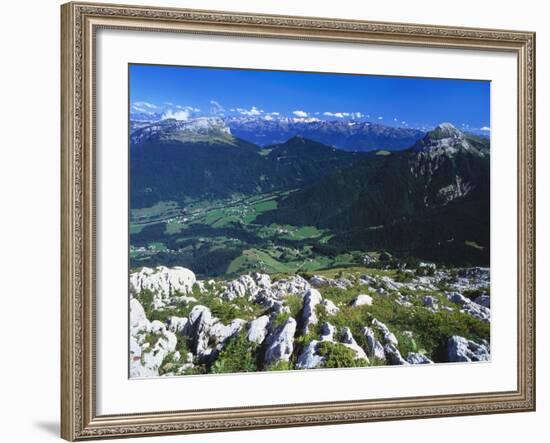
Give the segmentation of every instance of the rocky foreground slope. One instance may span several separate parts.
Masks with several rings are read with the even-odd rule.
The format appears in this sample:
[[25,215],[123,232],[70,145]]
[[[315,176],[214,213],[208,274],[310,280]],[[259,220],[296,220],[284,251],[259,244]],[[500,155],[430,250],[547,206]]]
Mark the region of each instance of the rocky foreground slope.
[[285,275],[273,276],[257,273],[242,276],[232,281],[198,281],[193,272],[181,267],[144,268],[130,275],[130,377],[144,377],[210,373],[389,365],[430,364],[441,362],[487,361],[490,357],[489,334],[490,310],[489,271],[485,268],[437,269],[432,264],[423,264],[416,269],[382,270],[359,268],[321,272],[317,275]]

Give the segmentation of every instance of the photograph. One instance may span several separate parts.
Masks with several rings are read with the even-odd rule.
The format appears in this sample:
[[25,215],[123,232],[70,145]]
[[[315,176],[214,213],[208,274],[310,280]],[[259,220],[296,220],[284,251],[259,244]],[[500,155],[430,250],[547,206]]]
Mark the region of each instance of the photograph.
[[366,381],[371,367],[396,366],[404,367],[422,364],[483,364],[491,361],[491,80],[391,76],[348,73],[287,71],[130,63],[128,67],[128,214],[128,342],[129,378],[350,368],[363,368]]

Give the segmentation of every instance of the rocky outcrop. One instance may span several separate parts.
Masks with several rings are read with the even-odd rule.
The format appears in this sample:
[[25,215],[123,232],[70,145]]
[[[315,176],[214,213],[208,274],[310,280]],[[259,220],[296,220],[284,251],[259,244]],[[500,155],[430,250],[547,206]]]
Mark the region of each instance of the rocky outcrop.
[[322,299],[320,292],[316,289],[310,287],[305,293],[303,297],[303,305],[301,317],[301,326],[302,334],[307,334],[311,325],[317,324],[318,318],[316,312],[316,307],[321,303]]
[[480,304],[476,303],[465,297],[461,294],[457,292],[451,292],[446,294],[446,297],[452,302],[457,304],[461,306],[460,312],[466,313],[485,322],[490,322],[490,309]]
[[398,346],[398,341],[394,334],[393,334],[385,324],[381,322],[374,318],[371,325],[378,330],[382,337],[382,342],[385,344],[390,344],[394,346]]
[[433,361],[431,360],[423,354],[416,352],[412,352],[407,355],[406,361],[410,364],[433,364]]
[[267,367],[282,361],[288,361],[294,350],[294,337],[297,325],[293,317],[289,317],[284,324],[272,331],[266,339],[266,349],[264,359],[264,366]]
[[261,344],[264,340],[268,333],[268,327],[270,322],[270,318],[266,315],[263,315],[249,322],[248,330],[247,334],[248,340],[257,344]]
[[471,362],[486,361],[490,360],[490,355],[488,343],[480,344],[460,336],[454,336],[449,339],[447,345],[447,353],[448,361],[453,362]]
[[179,334],[184,336],[187,335],[187,326],[189,322],[189,320],[185,317],[183,317],[171,316],[168,321],[168,326],[170,331],[174,333]]
[[429,295],[427,295],[423,297],[422,301],[425,307],[429,309],[433,312],[437,311],[439,308],[438,304],[438,300],[434,297]]
[[287,295],[301,295],[305,293],[311,288],[310,283],[302,277],[298,275],[283,280],[279,280],[272,284],[271,290],[275,298],[283,298]]
[[165,325],[158,321],[148,322],[143,308],[137,300],[132,298],[130,301],[130,377],[145,377],[158,376],[160,367],[165,358],[169,354],[174,352],[177,344],[177,338],[175,334],[167,329]]
[[320,341],[314,340],[308,344],[298,358],[296,364],[296,369],[312,369],[317,368],[322,366],[325,360],[325,357],[317,354],[317,347]]
[[[196,281],[191,271],[181,268],[146,268],[131,274],[130,319],[130,373],[132,377],[146,377],[164,375],[179,375],[194,367],[194,372],[210,371],[232,337],[239,337],[231,352],[253,352],[252,365],[264,370],[284,362],[289,362],[289,368],[309,369],[334,365],[344,347],[351,350],[358,366],[360,360],[375,364],[402,365],[433,364],[432,359],[422,352],[400,353],[397,336],[407,341],[420,332],[414,323],[405,330],[397,329],[391,317],[371,318],[372,309],[362,310],[356,308],[396,303],[395,309],[402,310],[406,305],[413,316],[423,307],[434,314],[445,315],[447,310],[459,311],[485,321],[490,322],[490,292],[483,285],[488,275],[485,269],[479,268],[451,274],[445,269],[432,269],[421,275],[405,268],[401,269],[403,277],[397,282],[387,274],[360,275],[356,273],[345,277],[333,278],[315,276],[307,280],[295,274],[273,282],[268,274],[254,273],[226,281]],[[472,341],[460,336],[448,338],[445,360],[461,362],[490,360],[489,343],[483,340]],[[471,299],[462,295],[475,293],[455,289],[469,279],[473,281],[469,288],[479,285],[476,297]],[[155,311],[155,318],[164,318],[163,322],[149,320],[145,313]],[[421,348],[427,344],[419,337],[412,344]],[[364,319],[365,327],[356,329],[358,318]],[[443,285],[451,289],[447,293],[436,289]],[[349,293],[358,295],[347,303]],[[349,289],[351,284],[354,292],[338,292]],[[241,338],[249,341],[247,349]],[[350,322],[346,324],[346,316],[350,316]],[[295,337],[301,344],[295,346]],[[220,319],[212,313],[219,312]],[[145,289],[153,294],[144,294]],[[152,303],[144,307],[141,303]],[[379,320],[389,321],[388,325]]]
[[365,349],[368,357],[371,358],[375,358],[381,361],[385,361],[386,358],[383,345],[376,339],[374,332],[370,327],[364,327],[361,331],[365,338],[367,344]]
[[340,310],[332,301],[327,299],[323,299],[321,303],[324,307],[327,314],[331,316],[336,315]]
[[477,304],[490,309],[491,305],[490,300],[490,296],[485,294],[481,295],[480,295],[473,299],[473,301]]
[[367,355],[363,349],[359,346],[355,340],[349,327],[344,327],[341,332],[341,343],[347,347],[355,352],[355,359],[362,359],[368,362],[369,360]]
[[390,365],[404,365],[409,364],[402,356],[400,352],[395,345],[391,343],[387,343],[384,347],[384,351],[385,353],[386,359]]
[[159,266],[153,269],[144,266],[139,272],[131,273],[129,278],[131,291],[135,294],[137,294],[144,290],[149,290],[157,297],[161,299],[168,298],[178,293],[182,294],[186,294],[191,292],[194,284],[196,283],[196,278],[194,273],[188,269],[181,267],[168,268],[163,266]]

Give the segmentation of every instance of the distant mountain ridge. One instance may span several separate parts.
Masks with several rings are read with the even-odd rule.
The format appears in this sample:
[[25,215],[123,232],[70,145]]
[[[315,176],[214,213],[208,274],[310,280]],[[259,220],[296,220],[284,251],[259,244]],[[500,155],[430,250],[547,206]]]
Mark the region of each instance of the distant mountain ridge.
[[299,136],[305,138],[346,151],[365,152],[382,149],[393,151],[407,148],[423,137],[425,133],[417,129],[393,127],[364,121],[352,120],[323,120],[312,118],[293,118],[281,117],[268,119],[256,117],[200,117],[184,121],[172,119],[154,121],[130,120],[130,134],[132,143],[136,143],[168,134],[172,135],[176,132],[181,132],[189,135],[195,130],[222,132],[260,146],[266,146],[283,143],[295,136]]

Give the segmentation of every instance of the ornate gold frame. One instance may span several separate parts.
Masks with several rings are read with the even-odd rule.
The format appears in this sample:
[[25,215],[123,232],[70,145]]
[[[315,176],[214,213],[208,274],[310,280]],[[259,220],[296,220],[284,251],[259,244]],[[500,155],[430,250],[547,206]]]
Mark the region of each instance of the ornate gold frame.
[[[61,314],[61,436],[70,441],[99,438],[218,431],[342,423],[524,411],[535,410],[535,33],[527,32],[297,17],[83,3],[69,3],[62,6],[61,70],[62,74],[62,176],[61,183],[62,291]],[[504,51],[516,53],[518,61],[518,356],[518,382],[516,391],[457,395],[305,404],[98,416],[95,410],[94,329],[95,267],[94,74],[94,34],[100,28],[179,32],[296,39]]]

